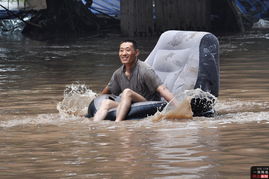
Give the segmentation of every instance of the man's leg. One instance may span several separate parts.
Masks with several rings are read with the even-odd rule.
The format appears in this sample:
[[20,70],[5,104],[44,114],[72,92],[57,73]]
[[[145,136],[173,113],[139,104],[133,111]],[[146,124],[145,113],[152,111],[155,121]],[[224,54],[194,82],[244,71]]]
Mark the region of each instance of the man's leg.
[[121,99],[121,100],[118,106],[116,116],[116,122],[122,121],[126,116],[131,106],[132,102],[142,102],[147,100],[144,97],[130,89],[126,89],[122,92]]
[[95,121],[99,121],[104,120],[107,115],[109,109],[111,109],[117,107],[119,103],[116,102],[109,99],[105,99],[107,100],[103,100],[99,109],[94,116],[93,120]]

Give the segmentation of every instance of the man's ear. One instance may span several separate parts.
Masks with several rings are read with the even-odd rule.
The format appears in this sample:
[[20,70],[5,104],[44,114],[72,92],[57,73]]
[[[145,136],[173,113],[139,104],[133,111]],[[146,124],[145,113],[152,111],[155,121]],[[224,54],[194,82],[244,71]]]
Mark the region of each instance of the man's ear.
[[138,57],[140,53],[139,49],[136,49],[136,57]]

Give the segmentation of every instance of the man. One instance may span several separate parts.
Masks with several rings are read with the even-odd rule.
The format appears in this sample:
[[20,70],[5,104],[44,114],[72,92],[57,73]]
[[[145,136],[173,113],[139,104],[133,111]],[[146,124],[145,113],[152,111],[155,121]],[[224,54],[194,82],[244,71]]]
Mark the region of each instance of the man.
[[120,100],[107,99],[103,101],[99,109],[96,113],[94,117],[94,121],[99,121],[105,119],[109,109],[117,107],[116,116],[116,122],[124,120],[133,102],[140,102],[152,100],[160,100],[160,95],[169,102],[174,98],[173,94],[163,85],[160,79],[151,67],[142,61],[138,60],[139,51],[137,48],[136,42],[132,40],[127,40],[120,43],[119,56],[120,60],[123,65],[113,73],[113,75],[109,83],[103,90],[100,94],[109,94],[120,95]]

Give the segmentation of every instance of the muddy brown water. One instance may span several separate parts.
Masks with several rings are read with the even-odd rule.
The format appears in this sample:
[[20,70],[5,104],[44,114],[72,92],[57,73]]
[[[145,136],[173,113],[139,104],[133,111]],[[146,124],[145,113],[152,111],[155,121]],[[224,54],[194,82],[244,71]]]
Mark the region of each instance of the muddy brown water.
[[[137,121],[125,121],[117,124],[109,121],[95,123],[86,118],[67,114],[76,111],[83,114],[89,100],[105,86],[114,70],[120,65],[117,55],[118,44],[122,37],[117,36],[98,38],[79,38],[71,40],[36,41],[28,39],[17,34],[12,36],[2,35],[0,39],[0,178],[120,178],[245,178],[249,178],[250,167],[256,165],[269,165],[269,62],[269,35],[266,31],[219,37],[220,43],[220,67],[221,81],[220,94],[215,108],[218,112],[218,116],[211,118],[196,117],[191,120],[165,120],[154,122],[148,118]],[[157,39],[137,39],[140,45],[142,59],[146,58],[156,43]]]

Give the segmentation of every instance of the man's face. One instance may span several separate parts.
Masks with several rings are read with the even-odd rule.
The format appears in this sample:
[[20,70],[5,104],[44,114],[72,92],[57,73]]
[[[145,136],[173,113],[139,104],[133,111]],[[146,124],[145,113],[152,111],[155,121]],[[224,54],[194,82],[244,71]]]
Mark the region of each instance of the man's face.
[[120,45],[119,52],[119,56],[122,64],[133,64],[135,62],[136,58],[138,55],[138,50],[135,50],[132,43],[130,42],[124,42]]

